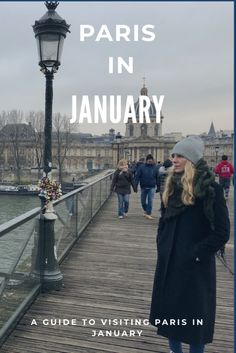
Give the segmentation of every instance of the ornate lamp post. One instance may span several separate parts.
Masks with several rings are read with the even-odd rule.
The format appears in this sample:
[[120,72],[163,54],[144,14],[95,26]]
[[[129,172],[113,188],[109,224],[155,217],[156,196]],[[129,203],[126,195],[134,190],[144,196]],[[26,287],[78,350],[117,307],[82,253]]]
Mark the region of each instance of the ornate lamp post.
[[115,137],[115,138],[117,145],[117,164],[118,164],[120,157],[120,145],[122,137],[123,136],[119,133],[121,132],[118,132]]
[[[46,79],[45,104],[45,116],[44,139],[44,177],[49,178],[44,182],[51,185],[52,155],[52,114],[53,92],[53,83],[54,73],[56,73],[61,63],[61,58],[63,43],[70,26],[55,11],[59,3],[56,1],[46,1],[47,12],[33,25],[33,29],[37,43],[39,59],[39,65]],[[46,291],[53,289],[60,289],[62,285],[62,281],[63,277],[60,271],[57,259],[54,234],[54,223],[57,218],[52,206],[52,202],[48,202],[46,208],[42,208],[42,213],[39,220],[39,243],[35,268],[33,272],[36,276],[40,276],[43,289]],[[44,196],[44,204],[47,199]]]
[[56,73],[60,65],[63,43],[70,26],[59,16],[55,10],[60,2],[54,1],[46,1],[45,4],[48,10],[45,15],[35,22],[33,28],[37,42],[39,59],[39,63],[41,70],[44,74],[46,79],[45,106],[45,122],[44,135],[45,139],[44,150],[44,172],[47,176],[51,172],[52,166],[52,113],[53,91],[53,83],[54,73]]

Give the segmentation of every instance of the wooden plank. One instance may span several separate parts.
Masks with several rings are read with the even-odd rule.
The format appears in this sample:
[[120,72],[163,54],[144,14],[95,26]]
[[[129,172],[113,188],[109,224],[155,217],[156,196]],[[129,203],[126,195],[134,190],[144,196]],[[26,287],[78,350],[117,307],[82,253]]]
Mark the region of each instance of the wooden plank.
[[[158,217],[150,222],[143,217],[138,195],[132,195],[129,215],[127,219],[119,220],[116,214],[116,196],[112,197],[95,218],[79,240],[61,266],[64,277],[65,286],[61,291],[40,295],[1,349],[2,353],[121,353],[165,353],[169,351],[166,339],[156,335],[156,330],[151,326],[134,326],[130,325],[114,326],[102,325],[101,319],[148,319],[149,313],[153,279],[156,261],[156,232]],[[217,260],[217,312],[214,342],[206,347],[206,353],[233,353],[233,278]],[[143,331],[141,337],[92,337],[92,329],[100,330],[123,329],[139,329]],[[46,318],[77,319],[78,326],[45,326],[41,321]],[[82,326],[82,318],[93,318],[97,321],[94,326]],[[231,266],[233,262],[233,242],[231,238],[231,246],[226,249]],[[159,203],[156,196],[154,214],[158,215]],[[38,326],[30,326],[33,319],[37,320]],[[232,219],[232,199],[230,199],[230,213]]]

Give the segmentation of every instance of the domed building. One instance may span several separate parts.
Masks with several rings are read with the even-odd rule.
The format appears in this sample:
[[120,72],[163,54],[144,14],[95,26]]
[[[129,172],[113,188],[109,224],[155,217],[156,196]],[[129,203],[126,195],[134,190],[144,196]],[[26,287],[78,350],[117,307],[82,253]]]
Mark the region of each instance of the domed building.
[[[162,127],[164,118],[161,111],[161,116],[160,123],[156,123],[156,111],[154,103],[151,101],[150,107],[149,109],[150,123],[139,123],[139,99],[135,103],[135,108],[137,123],[133,123],[131,117],[128,121],[126,125],[125,135],[118,144],[114,143],[113,146],[113,158],[114,166],[118,159],[122,158],[126,158],[130,161],[137,161],[147,156],[147,154],[152,154],[155,160],[163,162],[164,160],[168,158],[173,147],[176,142],[176,138],[172,137],[164,137],[162,134]],[[144,83],[140,91],[140,95],[148,96],[148,90]]]
[[[139,123],[139,99],[135,104],[135,111],[138,123],[133,123],[131,117],[129,120],[127,124],[126,125],[126,130],[125,137],[148,137],[146,136],[153,137],[158,137],[162,135],[162,123],[164,118],[161,113],[161,121],[160,123],[156,123],[156,111],[154,103],[150,101],[149,115],[150,117],[151,123]],[[148,96],[148,90],[145,84],[144,84],[140,91],[140,95],[143,96]]]

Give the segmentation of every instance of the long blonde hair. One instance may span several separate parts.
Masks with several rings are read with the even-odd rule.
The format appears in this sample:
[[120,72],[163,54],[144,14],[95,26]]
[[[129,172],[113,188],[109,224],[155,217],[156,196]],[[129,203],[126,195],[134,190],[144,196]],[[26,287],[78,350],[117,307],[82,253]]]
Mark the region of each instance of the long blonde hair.
[[[185,165],[184,172],[184,173],[181,178],[181,182],[183,186],[183,190],[182,192],[181,199],[184,205],[193,205],[195,200],[195,198],[193,192],[193,181],[195,174],[195,168],[193,164],[189,161],[187,161]],[[162,199],[165,207],[167,207],[169,197],[173,194],[174,191],[172,178],[174,173],[174,168],[172,167],[166,181]]]

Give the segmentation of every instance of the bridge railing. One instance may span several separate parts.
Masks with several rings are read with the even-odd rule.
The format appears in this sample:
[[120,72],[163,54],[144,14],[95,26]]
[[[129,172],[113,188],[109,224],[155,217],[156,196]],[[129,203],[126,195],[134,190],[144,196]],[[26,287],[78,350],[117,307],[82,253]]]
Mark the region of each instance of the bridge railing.
[[[47,248],[47,233],[42,239],[42,233],[40,236],[40,216],[41,212],[40,208],[36,208],[0,226],[0,247],[1,251],[0,264],[0,344],[2,344],[6,338],[41,290],[42,286],[42,273],[43,271],[41,258],[43,254],[41,250]],[[54,252],[59,263],[61,263],[87,226],[109,197],[112,176],[113,172],[111,171],[104,176],[86,185],[63,196],[53,204],[57,217],[54,228],[55,240]]]

